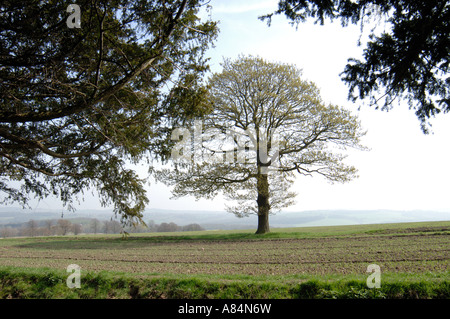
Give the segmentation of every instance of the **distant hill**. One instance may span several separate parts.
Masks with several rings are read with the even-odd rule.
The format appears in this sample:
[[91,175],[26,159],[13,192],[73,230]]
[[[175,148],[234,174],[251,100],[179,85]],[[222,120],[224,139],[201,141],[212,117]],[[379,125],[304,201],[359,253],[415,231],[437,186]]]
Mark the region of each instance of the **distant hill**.
[[81,210],[74,212],[70,212],[53,209],[22,209],[18,207],[0,207],[0,225],[9,224],[17,224],[26,222],[30,220],[40,220],[57,219],[64,218],[68,219],[79,218],[96,218],[100,220],[104,220],[109,219],[113,217],[113,213],[108,210]]
[[[295,227],[318,226],[347,225],[366,224],[411,222],[430,221],[443,221],[450,220],[450,212],[426,211],[368,210],[313,210],[315,211],[292,212],[283,212],[270,216],[270,224],[272,228],[279,227]],[[216,229],[256,229],[257,221],[256,215],[246,218],[238,218],[231,214],[224,211],[169,210],[161,209],[147,209],[144,214],[144,221],[153,220],[156,224],[172,222],[179,225],[197,223],[207,230]],[[83,218],[96,218],[100,220],[108,220],[114,217],[112,212],[107,210],[79,210],[75,212],[64,212],[46,209],[27,210],[11,207],[0,207],[0,225],[23,223],[32,219],[37,220],[66,218],[64,219]]]
[[[296,227],[319,226],[345,225],[366,224],[391,223],[431,221],[443,221],[450,220],[450,212],[422,211],[367,210],[360,211],[344,210],[317,210],[313,211],[293,212],[282,212],[269,217],[271,227]],[[257,224],[257,216],[252,216],[245,218],[237,218],[232,214],[222,211],[196,211],[192,210],[180,211],[170,210],[155,209],[145,212],[145,220],[153,219],[156,223],[165,222],[185,223],[187,221],[200,224],[206,229],[247,229],[255,228]]]

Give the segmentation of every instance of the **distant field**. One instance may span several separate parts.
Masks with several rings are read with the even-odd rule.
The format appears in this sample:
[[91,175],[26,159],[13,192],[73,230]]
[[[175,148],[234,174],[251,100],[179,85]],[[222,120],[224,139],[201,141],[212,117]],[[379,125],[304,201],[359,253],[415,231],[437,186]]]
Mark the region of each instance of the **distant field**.
[[[401,284],[422,287],[415,297],[439,297],[450,298],[450,222],[415,223],[273,229],[271,233],[264,235],[255,235],[250,231],[213,231],[155,234],[132,234],[125,239],[115,235],[58,237],[13,238],[0,240],[0,281],[4,297],[12,296],[10,289],[6,287],[5,280],[17,284],[29,274],[37,282],[40,275],[47,276],[49,272],[55,274],[63,295],[66,274],[65,269],[70,263],[81,266],[82,279],[103,276],[113,283],[115,277],[129,280],[148,281],[141,286],[161,284],[164,280],[172,280],[172,291],[178,281],[195,280],[194,286],[211,284],[222,285],[222,290],[231,285],[267,285],[281,289],[279,293],[255,294],[246,297],[272,297],[281,298],[302,297],[298,293],[299,285],[314,283],[314,298],[342,296],[342,285],[349,291],[351,282],[366,293],[365,282],[368,275],[366,271],[368,264],[380,265],[382,283],[381,296],[404,298],[406,292],[399,288]],[[207,297],[216,298],[222,296],[217,292],[201,293],[188,284],[180,297]],[[160,295],[152,288],[153,293],[144,294],[139,297],[174,297],[165,285]],[[92,291],[88,298],[107,298],[111,295],[96,295]],[[242,297],[242,293],[236,292],[225,297]],[[16,297],[22,297],[27,294],[19,292]],[[54,297],[47,290],[48,297]],[[177,289],[184,286],[180,283]]]

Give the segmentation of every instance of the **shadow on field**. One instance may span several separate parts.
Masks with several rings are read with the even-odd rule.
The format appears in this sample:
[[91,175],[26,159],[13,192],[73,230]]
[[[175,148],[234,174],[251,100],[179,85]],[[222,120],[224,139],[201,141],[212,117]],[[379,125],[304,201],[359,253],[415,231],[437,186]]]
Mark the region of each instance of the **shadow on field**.
[[100,239],[96,238],[88,239],[83,239],[71,238],[63,239],[57,238],[59,239],[53,239],[43,240],[37,239],[34,241],[29,243],[16,245],[16,247],[21,248],[44,250],[65,250],[96,249],[102,250],[105,249],[121,249],[132,248],[142,246],[142,242],[138,242],[131,240],[126,241],[119,238]]
[[291,229],[285,229],[264,234],[257,235],[252,232],[213,232],[205,231],[205,233],[199,232],[173,233],[161,235],[159,234],[141,234],[125,236],[115,235],[104,235],[60,237],[41,237],[27,238],[25,242],[19,242],[13,246],[20,248],[51,250],[90,249],[116,249],[141,248],[150,245],[152,246],[162,244],[220,242],[243,242],[267,240],[287,240],[316,239],[334,237],[338,238],[351,237],[359,237],[361,238],[374,237],[386,238],[390,236],[396,237],[442,235],[450,236],[450,225],[446,222],[441,222],[440,225],[432,225],[415,227],[405,224],[401,227],[391,227],[376,225],[321,227],[323,228],[313,228],[309,230],[295,231]]
[[18,244],[14,246],[20,248],[51,250],[90,249],[122,249],[142,247],[146,245],[153,245],[173,243],[217,242],[230,241],[248,241],[274,239],[304,238],[306,233],[277,233],[275,232],[262,235],[257,235],[253,233],[240,233],[192,235],[170,235],[156,236],[152,235],[148,236],[135,236],[121,237],[117,236],[113,237],[107,236],[79,237],[60,237],[32,238],[30,242]]

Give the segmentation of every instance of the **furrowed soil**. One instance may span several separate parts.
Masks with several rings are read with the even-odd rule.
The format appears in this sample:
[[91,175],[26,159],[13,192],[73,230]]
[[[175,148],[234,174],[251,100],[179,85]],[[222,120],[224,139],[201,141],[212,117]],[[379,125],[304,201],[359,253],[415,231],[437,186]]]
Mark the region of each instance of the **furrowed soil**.
[[449,282],[450,266],[450,221],[449,222],[426,223],[354,226],[342,226],[319,228],[280,229],[263,236],[254,235],[243,232],[229,233],[199,232],[188,234],[174,233],[163,236],[159,234],[131,235],[125,238],[116,236],[89,236],[26,238],[0,239],[0,266],[7,267],[42,268],[58,270],[65,270],[70,263],[80,265],[83,273],[114,272],[126,273],[137,278],[168,277],[192,278],[198,276],[223,280],[237,278],[255,278],[288,282],[297,281],[301,278],[337,278],[353,275],[367,277],[366,268],[371,264],[379,265],[383,276],[405,274],[419,276],[432,274],[440,284]]

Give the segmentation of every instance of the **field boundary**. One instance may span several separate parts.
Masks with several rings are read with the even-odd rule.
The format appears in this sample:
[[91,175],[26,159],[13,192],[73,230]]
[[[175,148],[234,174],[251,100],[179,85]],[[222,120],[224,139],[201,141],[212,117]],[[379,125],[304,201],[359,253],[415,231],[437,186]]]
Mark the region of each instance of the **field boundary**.
[[422,280],[403,282],[391,282],[385,283],[379,288],[369,289],[364,280],[346,279],[334,281],[311,279],[296,283],[282,282],[261,282],[212,280],[201,278],[186,278],[140,277],[125,275],[118,275],[110,272],[88,273],[83,276],[81,288],[67,288],[67,274],[61,271],[36,269],[23,269],[8,267],[0,267],[0,299],[7,299],[450,299],[450,281],[446,280],[437,282],[433,282]]
[[[279,229],[263,236],[241,231],[195,232],[162,236],[153,234],[131,235],[125,238],[118,236],[88,236],[9,238],[0,240],[0,299],[450,299],[450,280],[449,255],[450,221],[445,222]],[[73,288],[68,288],[69,277],[77,279]],[[368,284],[369,277],[382,286]]]

